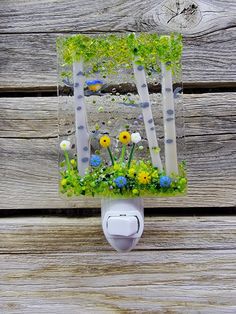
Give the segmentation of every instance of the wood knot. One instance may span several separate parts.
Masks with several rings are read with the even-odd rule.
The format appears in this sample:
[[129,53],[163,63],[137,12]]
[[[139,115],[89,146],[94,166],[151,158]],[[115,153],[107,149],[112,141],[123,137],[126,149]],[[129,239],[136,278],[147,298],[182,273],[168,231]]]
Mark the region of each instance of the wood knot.
[[159,6],[158,12],[156,12],[158,16],[160,23],[176,31],[183,32],[187,31],[188,32],[199,24],[202,18],[201,10],[200,10],[199,6],[196,2],[188,0],[181,1],[177,0],[176,1],[170,0],[164,0]]

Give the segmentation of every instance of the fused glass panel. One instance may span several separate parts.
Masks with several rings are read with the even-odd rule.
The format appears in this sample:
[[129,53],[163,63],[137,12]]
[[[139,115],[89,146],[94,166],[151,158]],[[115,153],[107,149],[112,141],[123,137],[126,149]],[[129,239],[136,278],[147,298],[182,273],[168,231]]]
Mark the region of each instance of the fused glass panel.
[[128,197],[173,196],[185,194],[187,186],[184,157],[184,138],[181,69],[182,39],[180,35],[161,36],[156,34],[141,33],[137,34],[87,36],[83,35],[74,35],[70,37],[59,37],[58,44],[59,144],[59,166],[60,180],[59,185],[60,193],[68,197],[92,196],[97,197]]

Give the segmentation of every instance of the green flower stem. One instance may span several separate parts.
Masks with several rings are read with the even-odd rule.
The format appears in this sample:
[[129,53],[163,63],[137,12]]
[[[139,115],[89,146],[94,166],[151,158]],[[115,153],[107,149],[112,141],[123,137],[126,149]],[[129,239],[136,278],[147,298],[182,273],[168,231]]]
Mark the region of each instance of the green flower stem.
[[126,149],[126,145],[124,145],[122,146],[121,159],[121,164],[124,160]]
[[111,150],[110,151],[110,147],[107,147],[108,152],[112,163],[112,165],[114,165],[114,161]]
[[71,170],[69,156],[67,151],[64,151],[64,154],[67,168],[68,172]]
[[128,170],[130,168],[131,162],[133,158],[135,146],[135,143],[133,143],[131,149],[129,158],[128,163]]

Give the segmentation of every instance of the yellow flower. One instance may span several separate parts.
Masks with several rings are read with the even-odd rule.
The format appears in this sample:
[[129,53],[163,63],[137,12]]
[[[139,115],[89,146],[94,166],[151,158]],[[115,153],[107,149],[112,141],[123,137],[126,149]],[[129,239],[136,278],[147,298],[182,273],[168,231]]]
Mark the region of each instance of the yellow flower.
[[100,140],[100,145],[104,148],[108,148],[110,145],[111,141],[109,136],[105,135],[101,137]]
[[119,140],[122,144],[126,145],[130,142],[131,138],[131,136],[129,132],[125,131],[124,131],[120,133],[119,136]]
[[151,179],[148,172],[143,171],[139,173],[138,176],[138,182],[142,184],[147,184],[149,183]]
[[135,172],[136,172],[134,168],[130,168],[128,171],[128,173],[130,177],[134,177]]

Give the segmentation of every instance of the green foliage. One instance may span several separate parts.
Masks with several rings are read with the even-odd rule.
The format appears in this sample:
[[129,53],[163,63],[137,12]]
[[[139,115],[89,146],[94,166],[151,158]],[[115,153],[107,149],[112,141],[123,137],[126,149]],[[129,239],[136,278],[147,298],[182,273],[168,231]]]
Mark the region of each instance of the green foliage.
[[133,60],[138,64],[144,66],[147,72],[154,71],[159,71],[159,67],[157,61],[168,63],[173,72],[178,71],[179,63],[182,53],[182,36],[177,34],[172,34],[169,36],[160,36],[156,34],[144,33],[140,33],[138,36],[132,33],[127,35],[113,35],[104,36],[102,35],[94,37],[80,34],[65,38],[61,37],[57,40],[57,45],[62,65],[72,65],[74,61],[78,61],[82,60],[90,66],[90,74],[99,71],[105,74],[115,73],[119,67],[131,68]]

